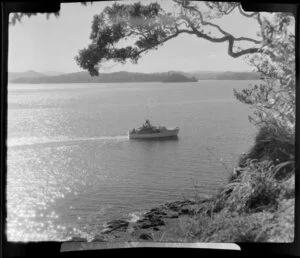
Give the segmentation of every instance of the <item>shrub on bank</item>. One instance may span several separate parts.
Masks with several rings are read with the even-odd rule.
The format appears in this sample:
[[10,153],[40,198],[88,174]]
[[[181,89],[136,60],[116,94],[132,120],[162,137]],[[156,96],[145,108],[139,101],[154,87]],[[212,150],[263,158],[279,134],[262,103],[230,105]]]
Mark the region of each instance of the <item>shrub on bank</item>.
[[220,193],[213,204],[212,212],[218,212],[225,208],[231,212],[255,212],[267,209],[268,208],[276,208],[277,203],[276,201],[280,191],[280,186],[273,176],[272,172],[273,166],[271,162],[260,162],[247,159],[248,166],[244,168],[243,172],[226,185],[224,189]]
[[[238,173],[234,175],[226,186],[222,189],[218,195],[199,209],[200,218],[194,218],[198,221],[199,225],[205,225],[205,230],[200,226],[192,236],[206,242],[218,241],[223,242],[272,242],[277,241],[289,242],[293,240],[294,214],[293,202],[295,196],[294,137],[292,133],[287,131],[283,128],[262,127],[255,140],[255,144],[248,154],[240,160]],[[281,208],[288,203],[290,204],[288,209]]]
[[260,127],[258,132],[255,138],[254,144],[250,151],[240,159],[239,164],[241,166],[246,166],[245,161],[248,159],[256,159],[260,161],[264,160],[268,160],[273,162],[276,164],[292,160],[294,159],[295,145],[295,136],[293,128],[288,128],[290,127],[282,125],[274,119],[270,119],[270,120],[261,127]]

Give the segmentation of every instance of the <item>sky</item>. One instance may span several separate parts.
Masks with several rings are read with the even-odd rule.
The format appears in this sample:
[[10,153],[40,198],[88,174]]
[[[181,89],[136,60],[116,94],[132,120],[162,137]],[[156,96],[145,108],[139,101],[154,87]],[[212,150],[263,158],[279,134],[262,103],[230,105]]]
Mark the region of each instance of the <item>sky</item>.
[[[61,4],[60,16],[57,18],[53,15],[47,20],[45,14],[39,14],[30,18],[24,17],[21,23],[9,27],[9,55],[8,62],[9,72],[21,72],[31,70],[42,72],[56,71],[55,72],[67,73],[83,71],[77,64],[74,58],[80,49],[87,47],[90,41],[89,38],[93,16],[100,13],[105,6],[113,4],[111,2],[95,2],[91,5],[84,6],[79,3],[65,3]],[[154,72],[163,72],[172,70],[189,72],[190,71],[252,71],[252,67],[247,64],[243,58],[232,58],[227,53],[227,43],[215,43],[202,39],[197,38],[195,35],[188,35],[184,34],[167,42],[157,50],[149,52],[142,57],[137,64],[132,64],[128,61],[125,65],[119,64],[114,65],[108,64],[99,72],[113,72],[118,71],[141,72],[149,73]],[[257,38],[256,33],[259,28],[257,22],[253,19],[249,19],[242,16],[237,12],[232,13],[226,17],[216,21],[223,26],[222,27],[237,36],[246,36]],[[166,0],[161,1],[157,0],[165,9],[172,10],[173,5],[172,1]],[[151,0],[141,0],[142,3],[147,4]]]

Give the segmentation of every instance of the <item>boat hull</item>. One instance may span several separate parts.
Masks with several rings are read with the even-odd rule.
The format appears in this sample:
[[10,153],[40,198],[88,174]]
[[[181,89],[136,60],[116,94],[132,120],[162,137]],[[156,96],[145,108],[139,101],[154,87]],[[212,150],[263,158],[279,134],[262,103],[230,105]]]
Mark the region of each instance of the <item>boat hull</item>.
[[129,133],[129,138],[132,139],[147,139],[162,138],[177,137],[178,135],[179,129],[171,129],[173,130],[168,130],[163,132],[153,133]]

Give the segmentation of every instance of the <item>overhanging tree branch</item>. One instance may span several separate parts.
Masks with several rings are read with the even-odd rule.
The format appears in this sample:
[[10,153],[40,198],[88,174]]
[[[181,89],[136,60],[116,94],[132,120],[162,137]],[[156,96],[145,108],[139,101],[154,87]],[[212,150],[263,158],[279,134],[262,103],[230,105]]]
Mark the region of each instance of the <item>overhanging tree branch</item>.
[[[141,3],[129,4],[120,4],[116,3],[111,7],[107,7],[100,15],[96,15],[93,22],[91,36],[92,41],[88,48],[81,50],[76,58],[78,65],[87,70],[93,75],[98,75],[98,68],[101,63],[111,60],[122,62],[129,60],[136,63],[142,54],[158,47],[162,45],[166,42],[175,38],[181,34],[189,34],[216,43],[228,42],[228,53],[231,57],[236,58],[245,55],[259,52],[260,47],[252,47],[241,50],[234,50],[235,42],[246,42],[254,44],[261,44],[260,40],[247,37],[235,37],[220,26],[209,21],[204,20],[202,12],[195,6],[191,5],[189,1],[181,0],[173,0],[182,7],[178,15],[167,13],[157,4],[142,5]],[[118,41],[137,35],[134,45],[126,47],[118,47]],[[222,36],[212,36],[208,33],[203,31],[204,26],[217,29]],[[233,11],[238,5],[235,3],[225,10]]]
[[[222,33],[223,35],[227,35],[230,36],[231,34],[222,29],[219,25],[215,24],[210,22],[204,21],[203,16],[201,11],[194,6],[190,5],[190,2],[188,1],[186,2],[184,2],[183,7],[186,9],[196,13],[197,14],[202,25],[208,25],[218,29],[218,31]],[[256,13],[248,14],[243,11],[240,4],[238,5],[234,5],[230,11],[229,13],[233,11],[237,6],[241,14],[247,17],[252,17],[256,15],[258,15],[258,19],[260,19],[259,13]],[[257,40],[246,37],[240,37],[238,38],[234,38],[235,41],[239,41],[243,40],[252,42],[256,44],[259,44],[263,42],[261,40]],[[183,2],[179,0],[178,0],[173,0],[179,4]],[[225,13],[228,14],[228,12]],[[187,16],[184,17],[187,18]]]
[[238,5],[238,9],[240,13],[241,14],[246,17],[250,18],[255,16],[259,14],[260,13],[256,12],[249,14],[245,12],[244,11],[241,6],[242,5]]
[[253,39],[248,38],[244,37],[236,38],[229,34],[226,35],[220,38],[214,38],[208,35],[203,33],[196,29],[192,22],[186,17],[187,21],[192,29],[195,35],[196,35],[201,38],[203,38],[212,42],[218,43],[228,41],[228,53],[231,57],[235,58],[239,57],[243,55],[257,53],[259,50],[259,48],[250,48],[242,50],[238,52],[234,52],[233,50],[234,44],[235,41],[239,41],[244,40],[256,43],[260,43],[260,42]]

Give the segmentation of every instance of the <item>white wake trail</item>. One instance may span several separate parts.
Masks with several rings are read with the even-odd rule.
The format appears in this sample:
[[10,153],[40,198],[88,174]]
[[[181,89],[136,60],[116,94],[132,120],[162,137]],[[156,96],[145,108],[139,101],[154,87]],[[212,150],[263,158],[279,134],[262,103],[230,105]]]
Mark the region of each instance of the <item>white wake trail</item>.
[[128,135],[120,135],[116,136],[110,136],[90,137],[70,138],[61,137],[55,138],[42,138],[34,137],[26,138],[28,137],[12,138],[8,138],[7,141],[7,147],[12,147],[29,146],[33,145],[52,144],[64,144],[68,143],[70,144],[78,142],[91,141],[123,141],[128,139]]

